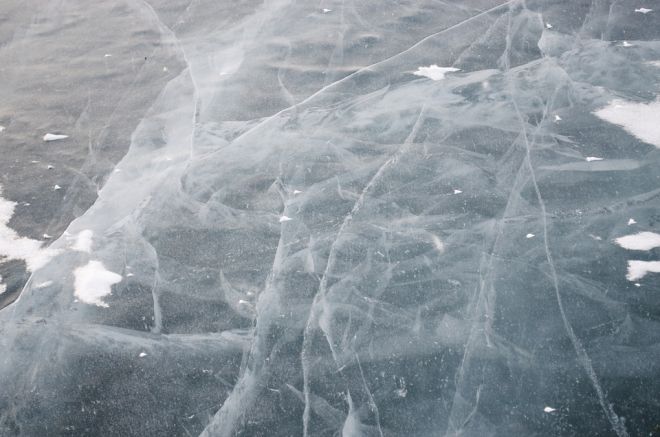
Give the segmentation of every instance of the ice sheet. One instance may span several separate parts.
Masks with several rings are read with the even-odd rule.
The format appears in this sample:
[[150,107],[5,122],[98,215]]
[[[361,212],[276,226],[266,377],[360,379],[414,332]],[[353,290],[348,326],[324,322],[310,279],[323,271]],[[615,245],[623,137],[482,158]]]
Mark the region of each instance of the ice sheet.
[[[644,436],[657,432],[660,385],[660,283],[659,220],[660,130],[657,122],[660,78],[660,16],[651,1],[526,0],[293,2],[287,1],[149,0],[108,2],[8,0],[1,3],[0,106],[3,175],[0,208],[0,435],[5,436],[519,436]],[[68,136],[44,143],[46,133]]]

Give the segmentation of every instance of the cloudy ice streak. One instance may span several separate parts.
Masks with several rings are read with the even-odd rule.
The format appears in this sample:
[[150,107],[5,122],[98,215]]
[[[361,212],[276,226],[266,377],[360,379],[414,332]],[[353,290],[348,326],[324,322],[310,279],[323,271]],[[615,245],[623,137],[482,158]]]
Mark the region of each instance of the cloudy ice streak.
[[649,103],[643,103],[621,100],[614,100],[603,108],[595,111],[595,115],[604,120],[613,124],[619,125],[629,133],[641,140],[660,148],[660,126],[657,121],[660,120],[660,101],[656,101]]
[[[24,260],[29,271],[34,271],[40,268],[49,262],[51,258],[57,254],[57,250],[46,248],[42,248],[43,242],[20,236],[12,229],[8,225],[13,215],[17,203],[0,197],[0,256],[6,258],[6,260]],[[2,188],[0,185],[0,196],[2,195]]]
[[85,266],[77,268],[74,272],[75,279],[74,284],[74,295],[82,302],[88,304],[106,308],[110,306],[101,299],[104,297],[111,294],[111,285],[118,283],[122,280],[122,276],[106,269],[102,262],[94,260],[90,260]]

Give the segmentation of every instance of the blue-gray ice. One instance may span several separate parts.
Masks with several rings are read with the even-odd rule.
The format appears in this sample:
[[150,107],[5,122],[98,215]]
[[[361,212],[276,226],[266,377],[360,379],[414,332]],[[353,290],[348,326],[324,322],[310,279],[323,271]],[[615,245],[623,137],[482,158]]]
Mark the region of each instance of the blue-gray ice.
[[340,436],[344,437],[437,436],[660,436],[660,3],[656,0],[239,0],[0,1],[0,280],[0,436]]

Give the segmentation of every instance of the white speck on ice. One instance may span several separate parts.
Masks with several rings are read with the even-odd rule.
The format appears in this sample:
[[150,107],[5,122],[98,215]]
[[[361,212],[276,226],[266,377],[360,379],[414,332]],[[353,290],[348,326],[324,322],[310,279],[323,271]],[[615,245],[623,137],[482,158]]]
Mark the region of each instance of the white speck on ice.
[[48,164],[47,169],[52,170],[50,169],[54,169],[54,166],[53,165],[49,165]]
[[139,355],[140,358],[145,357],[148,355],[144,352],[140,352]]
[[603,240],[602,239],[601,237],[593,234],[587,234],[593,239],[599,241]]
[[548,30],[549,29],[553,28],[553,27],[550,23],[546,23],[545,26]]
[[649,13],[653,11],[653,9],[643,8],[644,7],[636,9],[635,8],[634,12],[639,13],[645,14]]
[[281,223],[293,220],[292,218],[286,216],[282,216],[279,218],[279,222]]
[[107,54],[107,53],[103,56],[106,57],[110,57],[113,55],[111,54]]
[[5,129],[5,127],[1,125],[0,126],[0,132],[3,132]]
[[563,120],[562,119],[559,115],[555,115],[554,118],[555,122]]
[[324,14],[327,13],[332,12],[332,10],[331,9],[323,8],[322,11]]
[[[28,270],[32,272],[40,268],[49,262],[52,257],[56,255],[59,251],[48,248],[42,248],[42,241],[19,236],[14,230],[7,226],[12,217],[17,203],[4,199],[0,197],[0,257],[4,257],[7,260],[25,260]],[[2,193],[2,189],[0,186],[0,196]]]
[[459,71],[461,70],[456,68],[450,67],[440,67],[435,64],[425,67],[418,67],[418,70],[412,73],[412,74],[429,78],[435,81],[442,80],[445,78],[446,73]]
[[648,62],[647,63],[647,64],[652,65],[652,66],[660,68],[660,61],[650,61]]
[[62,188],[62,187],[56,184],[57,185],[54,185],[53,189],[54,191],[59,190]]
[[103,302],[102,298],[110,294],[112,285],[118,283],[122,280],[122,276],[116,273],[107,270],[102,262],[93,260],[88,262],[85,266],[75,269],[74,274],[75,278],[74,285],[74,294],[81,302],[102,307],[108,307],[107,303]]
[[68,138],[68,135],[46,133],[43,138],[43,141],[49,142],[63,139]]
[[657,122],[660,117],[660,101],[656,101],[647,104],[629,101],[618,100],[614,100],[605,107],[594,112],[596,116],[610,123],[618,125],[634,136],[643,141],[660,148],[660,129]]
[[603,159],[604,158],[596,157],[587,157],[585,158],[587,162],[598,161],[602,161]]
[[461,194],[462,192],[461,190],[455,189],[453,190],[453,194]]
[[535,237],[535,234],[531,233],[527,233],[529,234],[526,234],[526,238],[529,239]]
[[631,217],[627,223],[628,226],[638,223],[632,218]]
[[548,406],[546,406],[543,411],[547,413],[551,413],[556,411],[556,409]]
[[641,287],[641,285],[642,284],[638,283],[633,284],[637,287]]
[[128,277],[132,277],[135,275],[132,273],[127,273],[126,277],[127,276]]
[[628,263],[628,272],[626,278],[630,281],[635,281],[641,279],[649,273],[660,273],[660,261],[651,261],[629,260]]
[[165,65],[163,68],[163,72],[168,72],[168,69]]
[[617,244],[625,249],[647,251],[660,246],[660,234],[652,232],[640,232],[640,233],[629,235],[615,239],[616,244]]
[[623,47],[632,47],[635,46],[627,41],[623,41],[621,45]]
[[293,193],[295,195],[301,194],[303,192],[299,190],[294,190]]
[[52,239],[52,236],[48,234],[44,233],[42,237],[45,239]]
[[35,285],[35,288],[40,289],[40,288],[44,288],[49,286],[52,285],[53,281],[45,281],[41,283]]
[[75,243],[72,248],[73,250],[83,252],[91,253],[92,247],[92,243],[93,231],[89,230],[83,230],[77,234]]

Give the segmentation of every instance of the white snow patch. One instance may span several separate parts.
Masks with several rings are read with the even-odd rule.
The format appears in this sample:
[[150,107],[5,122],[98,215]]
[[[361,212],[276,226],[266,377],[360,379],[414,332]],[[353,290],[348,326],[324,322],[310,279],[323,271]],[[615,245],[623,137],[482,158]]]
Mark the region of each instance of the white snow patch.
[[446,73],[459,71],[461,70],[453,67],[440,67],[435,64],[425,67],[418,67],[418,70],[412,73],[412,74],[429,78],[435,81],[442,80],[445,78]]
[[0,132],[3,132],[5,129],[5,127],[1,125],[0,126]]
[[293,220],[293,219],[284,215],[280,217],[279,220],[280,223],[287,222]]
[[627,223],[628,226],[632,225],[637,223],[636,220],[635,220],[632,218],[631,217]]
[[[47,248],[42,248],[42,243],[41,241],[19,236],[14,230],[7,226],[12,217],[17,203],[4,199],[0,197],[0,257],[4,257],[8,260],[24,260],[28,270],[32,272],[40,268],[49,262],[52,257],[56,255],[59,251]],[[0,196],[2,193],[2,188],[0,185]]]
[[526,238],[529,239],[535,237],[535,234],[531,233],[527,233],[529,234],[526,234]]
[[641,279],[649,273],[660,273],[660,261],[651,261],[629,260],[628,263],[628,272],[626,278],[630,281],[635,281]]
[[587,162],[597,161],[601,161],[604,159],[600,157],[587,157],[585,158]]
[[642,7],[643,8],[638,8],[634,10],[634,12],[639,13],[645,14],[649,13],[653,11],[653,9],[644,8]]
[[550,23],[546,23],[545,26],[547,29],[552,29],[553,27]]
[[559,115],[555,115],[554,118],[555,122],[561,121],[562,119]]
[[75,278],[74,285],[74,295],[81,301],[88,304],[107,308],[108,304],[103,302],[102,298],[112,293],[111,286],[122,281],[122,276],[116,273],[107,270],[102,262],[93,260],[88,262],[85,266],[75,269],[74,274]]
[[43,141],[49,142],[63,139],[68,138],[68,135],[54,134],[50,133],[46,133],[43,138]]
[[623,41],[621,45],[623,47],[632,47],[635,45],[633,44],[632,44],[627,41]]
[[455,189],[453,190],[453,194],[461,194],[462,192],[461,190]]
[[49,286],[52,285],[53,281],[45,281],[35,285],[35,288],[40,289],[40,288],[44,288]]
[[294,190],[293,193],[295,195],[301,194],[303,192],[299,190]]
[[651,61],[647,62],[647,64],[652,65],[652,66],[660,68],[660,60],[656,61]]
[[660,118],[660,101],[655,101],[649,104],[620,100],[614,100],[605,107],[594,112],[595,115],[606,121],[620,126],[628,132],[639,139],[660,148],[660,124],[657,123]]
[[144,352],[140,352],[139,355],[140,358],[146,357],[148,355]]
[[50,169],[54,169],[54,166],[52,165],[47,165],[47,169],[52,170]]
[[332,10],[331,9],[323,8],[322,11],[324,14],[327,13],[332,12]]
[[72,248],[73,250],[83,252],[91,253],[92,247],[92,243],[93,231],[89,230],[83,230],[77,234],[76,239]]
[[635,283],[633,284],[637,287],[641,287],[641,284],[639,283]]
[[548,406],[546,406],[543,411],[547,413],[551,413],[556,411],[556,409]]
[[62,187],[56,184],[56,185],[53,186],[53,190],[56,191],[61,189]]
[[647,251],[660,246],[660,234],[652,232],[641,232],[639,233],[625,236],[615,239],[616,244],[617,244],[625,249]]

